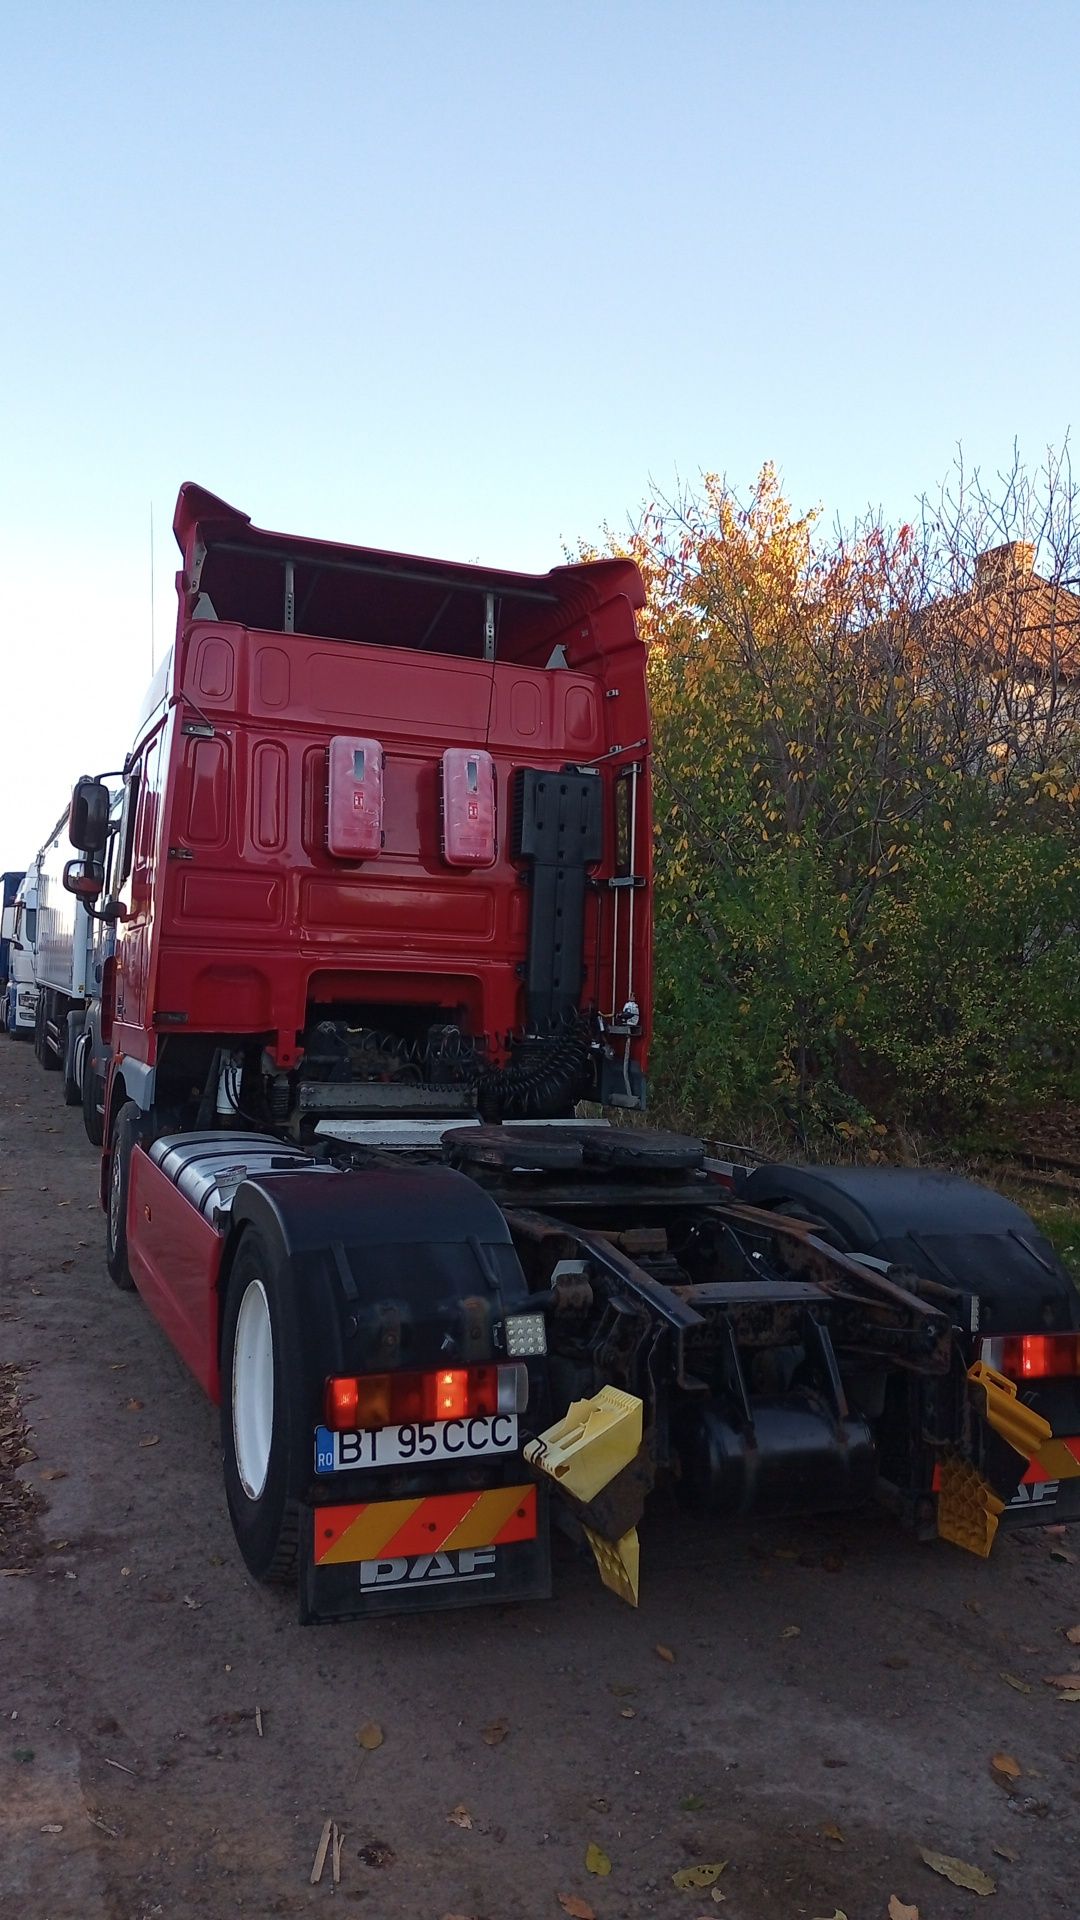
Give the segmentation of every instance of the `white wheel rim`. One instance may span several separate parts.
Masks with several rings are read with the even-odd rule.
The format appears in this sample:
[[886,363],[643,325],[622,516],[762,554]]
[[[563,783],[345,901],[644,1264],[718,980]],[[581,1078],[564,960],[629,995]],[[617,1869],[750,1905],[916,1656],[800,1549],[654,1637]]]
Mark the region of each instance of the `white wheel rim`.
[[261,1279],[249,1282],[241,1301],[234,1342],[232,1376],[232,1423],[235,1457],[241,1483],[250,1500],[259,1499],[266,1485],[273,1430],[274,1395],[273,1378],[273,1340],[267,1296]]

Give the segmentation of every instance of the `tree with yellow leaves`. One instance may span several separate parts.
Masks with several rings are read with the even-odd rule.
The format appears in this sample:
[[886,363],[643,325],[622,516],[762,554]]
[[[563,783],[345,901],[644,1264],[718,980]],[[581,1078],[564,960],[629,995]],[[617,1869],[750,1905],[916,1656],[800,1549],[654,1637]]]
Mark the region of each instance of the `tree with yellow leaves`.
[[[998,495],[961,471],[916,523],[889,530],[874,516],[850,531],[826,533],[817,514],[793,512],[768,466],[745,502],[713,475],[697,491],[649,507],[624,543],[645,573],[655,739],[657,844],[655,1093],[670,1116],[710,1132],[769,1115],[782,1129],[854,1136],[889,1121],[948,1123],[1062,1090],[1071,1075],[1080,1001],[1080,716],[1080,531],[1067,464],[1054,458],[1034,480],[1016,466]],[[985,561],[1023,548],[1027,566]]]

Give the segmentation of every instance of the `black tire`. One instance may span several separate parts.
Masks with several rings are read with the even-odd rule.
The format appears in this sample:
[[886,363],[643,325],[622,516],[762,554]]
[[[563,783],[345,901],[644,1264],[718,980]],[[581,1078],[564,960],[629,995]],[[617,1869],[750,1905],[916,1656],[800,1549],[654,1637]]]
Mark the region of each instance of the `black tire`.
[[57,1071],[62,1064],[47,1040],[47,1008],[44,991],[39,996],[35,1019],[35,1052],[40,1064],[45,1071]]
[[75,1073],[76,1051],[84,1020],[84,1014],[77,1012],[69,1012],[66,1022],[66,1045],[65,1050],[63,1095],[65,1104],[70,1107],[77,1107],[81,1105],[81,1089]]
[[108,1202],[106,1210],[106,1263],[111,1277],[120,1290],[133,1291],[135,1284],[128,1263],[128,1245],[126,1221],[130,1180],[130,1165],[133,1149],[140,1139],[142,1131],[142,1114],[136,1103],[128,1101],[120,1109],[112,1128]]
[[[301,1500],[309,1471],[311,1422],[305,1430],[302,1348],[293,1297],[274,1254],[262,1236],[249,1227],[242,1240],[227,1281],[221,1337],[221,1432],[226,1496],[235,1536],[248,1570],[261,1582],[284,1583],[294,1575],[298,1556]],[[263,1484],[257,1488],[246,1486],[238,1456],[236,1428],[236,1360],[241,1309],[250,1291],[261,1286],[272,1342],[272,1399],[269,1451]]]
[[100,1148],[104,1135],[103,1109],[104,1087],[101,1078],[94,1068],[88,1052],[84,1067],[81,1099],[84,1127],[90,1145]]

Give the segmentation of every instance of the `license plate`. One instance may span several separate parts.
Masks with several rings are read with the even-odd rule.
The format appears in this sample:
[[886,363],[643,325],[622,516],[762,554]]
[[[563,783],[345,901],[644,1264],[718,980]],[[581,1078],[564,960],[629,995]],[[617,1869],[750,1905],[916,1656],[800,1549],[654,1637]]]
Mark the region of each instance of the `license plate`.
[[336,1433],[321,1426],[315,1430],[315,1471],[320,1474],[411,1465],[433,1461],[448,1461],[514,1452],[518,1445],[518,1420],[516,1415],[501,1414]]

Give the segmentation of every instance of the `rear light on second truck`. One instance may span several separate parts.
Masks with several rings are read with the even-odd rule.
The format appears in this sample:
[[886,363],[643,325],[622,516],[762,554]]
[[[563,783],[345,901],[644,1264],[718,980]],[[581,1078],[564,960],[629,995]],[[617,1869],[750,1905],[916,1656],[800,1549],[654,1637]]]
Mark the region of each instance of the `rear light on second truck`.
[[326,1381],[323,1414],[325,1427],[340,1432],[400,1425],[523,1412],[528,1402],[528,1372],[523,1363],[365,1376],[333,1376]]
[[1020,1384],[1030,1381],[1080,1376],[1080,1333],[1006,1335],[982,1340],[981,1356],[983,1360],[1008,1378]]

